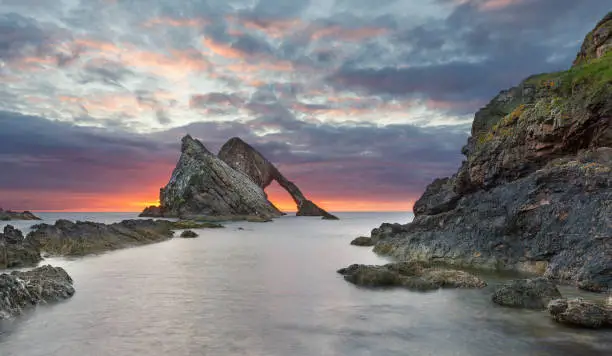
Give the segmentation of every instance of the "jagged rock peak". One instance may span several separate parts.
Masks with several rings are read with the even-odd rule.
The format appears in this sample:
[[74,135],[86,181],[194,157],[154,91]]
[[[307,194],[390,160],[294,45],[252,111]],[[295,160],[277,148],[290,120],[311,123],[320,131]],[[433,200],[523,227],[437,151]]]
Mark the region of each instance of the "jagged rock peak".
[[198,140],[194,139],[191,135],[187,134],[181,140],[182,144],[181,148],[181,152],[187,154],[194,154],[203,153],[211,155],[213,154]]
[[586,37],[578,54],[573,64],[574,66],[581,65],[595,59],[603,57],[608,51],[612,50],[612,12],[609,12],[596,26]]

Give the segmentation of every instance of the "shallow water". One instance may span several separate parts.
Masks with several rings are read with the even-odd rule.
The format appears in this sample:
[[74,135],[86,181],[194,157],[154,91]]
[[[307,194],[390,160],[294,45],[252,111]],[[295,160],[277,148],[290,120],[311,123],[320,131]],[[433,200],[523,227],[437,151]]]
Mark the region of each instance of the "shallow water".
[[[77,292],[73,298],[63,303],[41,307],[14,321],[0,324],[0,356],[78,355],[286,355],[471,355],[603,355],[612,350],[612,332],[590,331],[566,328],[553,323],[544,312],[520,311],[493,306],[489,300],[490,290],[498,280],[494,279],[486,290],[448,290],[426,293],[416,293],[403,290],[367,290],[348,284],[334,271],[351,263],[385,263],[368,248],[349,246],[350,239],[368,232],[383,222],[405,222],[411,219],[411,214],[383,213],[340,213],[341,221],[327,221],[316,218],[283,217],[271,223],[231,223],[224,229],[198,230],[201,235],[198,239],[179,239],[72,260],[50,259],[43,262],[64,267],[74,279]],[[62,218],[111,222],[135,216],[130,214],[41,214],[47,221]],[[37,222],[10,222],[23,229]]]

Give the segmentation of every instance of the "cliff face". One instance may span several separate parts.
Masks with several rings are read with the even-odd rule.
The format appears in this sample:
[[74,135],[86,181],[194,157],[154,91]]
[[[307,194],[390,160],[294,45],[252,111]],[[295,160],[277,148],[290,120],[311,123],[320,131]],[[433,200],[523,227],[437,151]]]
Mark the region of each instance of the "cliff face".
[[607,15],[587,37],[574,64],[568,71],[531,76],[514,88],[503,91],[475,115],[471,137],[462,151],[467,158],[454,176],[434,181],[414,206],[415,219],[412,223],[401,227],[385,225],[373,230],[372,236],[377,242],[376,251],[403,259],[434,260],[451,264],[499,269],[534,271],[556,279],[576,282],[579,287],[591,290],[604,290],[612,287],[612,50],[612,13]]
[[236,215],[274,217],[282,215],[267,199],[263,189],[249,178],[246,174],[232,168],[220,159],[207,150],[202,143],[187,135],[182,140],[181,156],[168,184],[160,192],[160,207],[159,214],[168,217],[180,217],[184,218],[207,215],[213,216],[224,215],[230,216]]
[[289,193],[295,202],[298,209],[296,216],[322,216],[329,219],[336,218],[306,198],[297,186],[282,175],[280,171],[260,153],[255,149],[239,138],[234,137],[223,145],[219,153],[219,158],[233,168],[245,174],[263,190],[273,182],[274,180]]

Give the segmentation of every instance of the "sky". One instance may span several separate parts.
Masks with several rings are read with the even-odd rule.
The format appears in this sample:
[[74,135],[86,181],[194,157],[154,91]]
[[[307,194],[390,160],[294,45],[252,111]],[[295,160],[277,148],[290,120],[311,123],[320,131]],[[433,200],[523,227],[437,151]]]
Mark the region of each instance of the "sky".
[[[158,201],[159,188],[166,184],[180,154],[180,138],[189,132],[215,153],[228,138],[239,136],[259,150],[312,199],[330,211],[409,210],[432,179],[453,174],[464,158],[460,152],[469,134],[473,114],[501,90],[513,86],[531,74],[568,69],[584,37],[612,7],[612,0],[113,0],[0,0],[0,208],[39,211],[137,211]],[[274,185],[266,189],[272,201],[286,211],[296,210],[287,194]]]

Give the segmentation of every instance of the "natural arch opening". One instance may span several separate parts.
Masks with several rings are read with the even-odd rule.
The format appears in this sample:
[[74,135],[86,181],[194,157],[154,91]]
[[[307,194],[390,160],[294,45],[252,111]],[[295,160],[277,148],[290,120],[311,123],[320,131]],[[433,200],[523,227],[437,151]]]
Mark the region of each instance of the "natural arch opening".
[[265,189],[265,193],[266,193],[269,201],[281,211],[287,213],[293,213],[297,212],[298,208],[294,200],[290,194],[274,179]]

